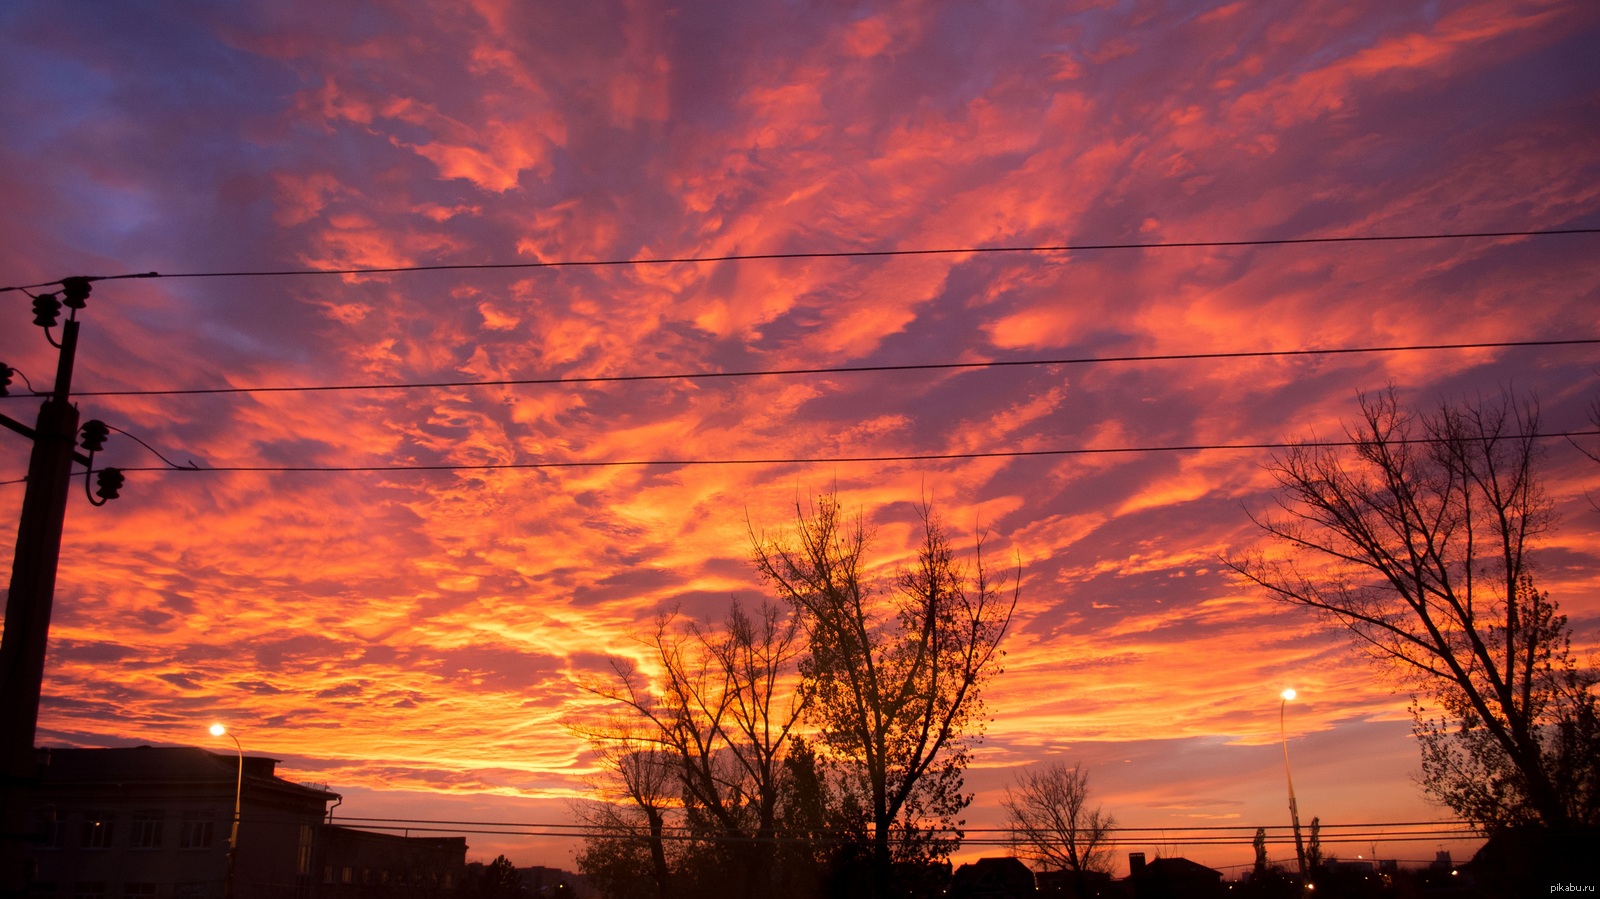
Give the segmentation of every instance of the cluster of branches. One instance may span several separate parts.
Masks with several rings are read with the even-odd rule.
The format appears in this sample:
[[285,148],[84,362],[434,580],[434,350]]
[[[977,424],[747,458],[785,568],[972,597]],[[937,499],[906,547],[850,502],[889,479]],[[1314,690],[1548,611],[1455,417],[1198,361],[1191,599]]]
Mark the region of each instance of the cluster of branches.
[[1417,414],[1403,407],[1393,392],[1361,397],[1362,418],[1348,430],[1353,449],[1301,448],[1276,459],[1271,469],[1281,489],[1281,515],[1254,519],[1279,551],[1230,561],[1234,570],[1283,601],[1313,610],[1416,690],[1412,711],[1421,750],[1423,787],[1453,810],[1491,832],[1528,825],[1564,831],[1600,827],[1600,740],[1594,672],[1573,657],[1568,621],[1548,594],[1536,588],[1530,550],[1552,524],[1551,504],[1539,486],[1538,406],[1507,397]]
[[1049,869],[1069,873],[1074,877],[1076,896],[1089,896],[1092,874],[1110,875],[1113,864],[1110,842],[1116,824],[1114,816],[1099,806],[1090,806],[1089,774],[1081,764],[1068,766],[1063,762],[1055,761],[1021,771],[1012,787],[1007,788],[1002,803],[1008,820],[1014,854]]
[[614,718],[600,726],[577,726],[600,756],[599,801],[580,808],[602,835],[587,839],[579,866],[611,895],[885,896],[914,893],[960,843],[961,813],[973,797],[963,790],[963,772],[985,723],[980,689],[1000,669],[1000,644],[1017,601],[1017,587],[997,585],[983,563],[981,537],[969,563],[957,557],[937,516],[922,507],[923,538],[915,561],[884,584],[874,579],[865,559],[871,536],[862,519],[846,517],[831,493],[796,509],[796,526],[772,540],[752,533],[752,562],[776,595],[752,614],[736,603],[718,628],[663,616],[649,640],[655,677],[646,677],[632,662],[614,661],[614,678],[589,688],[612,704]]
[[744,892],[772,882],[780,842],[787,839],[780,794],[794,785],[792,740],[809,701],[808,691],[792,677],[802,641],[797,618],[776,605],[763,604],[754,616],[735,603],[719,630],[689,622],[680,627],[675,615],[661,615],[649,643],[662,674],[657,680],[645,677],[632,662],[614,659],[614,680],[590,686],[595,693],[615,703],[612,720],[598,727],[575,726],[596,748],[602,776],[597,786],[602,802],[579,808],[603,836],[591,839],[579,864],[597,878],[647,880],[650,889],[611,890],[640,895],[674,896],[688,869],[723,879],[736,868],[746,881],[736,885]]

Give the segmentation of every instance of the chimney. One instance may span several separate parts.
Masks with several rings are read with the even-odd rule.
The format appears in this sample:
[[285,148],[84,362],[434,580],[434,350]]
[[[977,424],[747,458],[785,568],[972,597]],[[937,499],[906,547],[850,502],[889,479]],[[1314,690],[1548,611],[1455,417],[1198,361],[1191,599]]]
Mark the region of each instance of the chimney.
[[1144,875],[1146,864],[1146,857],[1144,852],[1129,852],[1129,861],[1130,877],[1138,877]]

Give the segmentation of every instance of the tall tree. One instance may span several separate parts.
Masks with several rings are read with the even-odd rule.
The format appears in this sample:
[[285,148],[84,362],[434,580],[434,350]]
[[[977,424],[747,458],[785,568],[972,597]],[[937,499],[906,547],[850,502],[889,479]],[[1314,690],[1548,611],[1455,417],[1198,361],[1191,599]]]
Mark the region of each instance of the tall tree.
[[1092,872],[1111,873],[1112,850],[1108,842],[1115,824],[1114,816],[1089,802],[1088,772],[1080,765],[1067,766],[1064,762],[1055,761],[1019,772],[1014,787],[1007,787],[1002,803],[1007,815],[1013,849],[1019,856],[1055,869],[1074,873],[1078,881],[1078,895],[1087,895],[1087,875]]
[[814,700],[814,715],[828,750],[858,766],[871,827],[874,893],[889,895],[894,862],[946,858],[960,840],[958,815],[972,797],[962,792],[962,773],[984,725],[980,687],[1000,669],[1000,646],[1018,597],[1016,585],[1007,594],[984,567],[980,537],[970,567],[956,558],[939,520],[927,506],[922,507],[923,539],[914,565],[900,571],[889,589],[876,589],[864,562],[869,538],[863,520],[845,521],[834,494],[817,497],[809,512],[797,502],[794,532],[770,540],[752,535],[754,562],[775,591],[802,614],[811,650],[800,669]]
[[[1600,825],[1594,784],[1600,749],[1594,741],[1594,682],[1571,659],[1567,622],[1547,596],[1534,588],[1528,554],[1553,521],[1538,475],[1538,408],[1511,398],[1442,407],[1422,416],[1403,408],[1392,391],[1360,397],[1362,419],[1348,430],[1350,449],[1306,446],[1290,450],[1269,466],[1280,487],[1281,516],[1252,518],[1282,551],[1229,561],[1234,570],[1285,602],[1315,610],[1329,625],[1345,629],[1364,650],[1410,679],[1438,708],[1415,705],[1416,730],[1423,746],[1425,786],[1434,796],[1489,831],[1524,822],[1559,828]],[[1474,781],[1492,774],[1487,792]],[[1592,786],[1569,789],[1571,777]]]
[[625,725],[587,732],[597,743],[641,742],[660,755],[656,762],[668,772],[691,834],[711,838],[725,867],[732,865],[743,878],[738,887],[751,896],[773,891],[777,818],[785,752],[809,698],[796,670],[803,643],[798,618],[782,606],[764,603],[753,617],[735,602],[719,630],[689,623],[679,628],[674,614],[661,615],[649,644],[661,672],[653,685],[630,662],[614,661],[615,679],[589,688],[624,708]]

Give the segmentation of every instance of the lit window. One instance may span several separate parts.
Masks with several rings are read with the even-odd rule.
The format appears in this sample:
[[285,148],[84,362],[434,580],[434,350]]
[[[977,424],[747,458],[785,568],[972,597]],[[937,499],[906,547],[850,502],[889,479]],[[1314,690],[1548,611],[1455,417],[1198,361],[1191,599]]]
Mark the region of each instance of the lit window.
[[113,817],[106,813],[90,812],[86,814],[83,826],[81,844],[83,848],[94,849],[105,849],[110,848],[114,832],[114,824]]

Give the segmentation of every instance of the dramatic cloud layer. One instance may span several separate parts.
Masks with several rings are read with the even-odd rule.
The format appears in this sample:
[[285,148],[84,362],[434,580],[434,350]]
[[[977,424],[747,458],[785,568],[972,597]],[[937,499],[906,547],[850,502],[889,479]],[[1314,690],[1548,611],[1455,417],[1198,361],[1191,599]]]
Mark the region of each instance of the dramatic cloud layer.
[[[975,827],[995,826],[999,793],[1016,767],[1052,757],[1090,762],[1100,794],[1126,825],[1279,824],[1284,816],[1276,692],[1301,689],[1289,719],[1302,809],[1334,822],[1426,820],[1402,691],[1307,618],[1235,583],[1219,561],[1255,545],[1247,512],[1271,505],[1265,450],[1204,450],[1020,456],[1001,453],[1272,443],[1341,433],[1360,392],[1387,388],[1420,405],[1513,389],[1538,395],[1548,431],[1584,430],[1600,387],[1600,352],[1584,346],[1162,360],[1126,357],[1595,338],[1600,297],[1595,236],[780,259],[343,275],[195,277],[98,282],[86,310],[75,387],[86,392],[552,379],[563,383],[316,392],[82,396],[79,406],[175,460],[207,468],[441,466],[431,471],[135,471],[116,503],[69,508],[40,740],[73,744],[203,743],[211,719],[232,721],[246,747],[346,793],[351,814],[551,822],[583,788],[591,757],[561,725],[594,709],[580,682],[603,675],[663,608],[707,619],[763,590],[747,562],[751,530],[784,528],[813,493],[833,489],[872,520],[883,575],[913,551],[917,502],[930,497],[956,532],[987,531],[990,560],[1022,559],[1022,603],[973,773]],[[543,4],[389,1],[348,8],[312,3],[9,5],[0,11],[0,285],[157,270],[163,275],[1012,246],[1206,242],[1600,227],[1600,7],[1580,2],[1228,3]],[[1539,571],[1590,649],[1600,642],[1598,467],[1564,441],[1547,442],[1547,487],[1564,518]],[[4,294],[0,355],[44,389],[56,356],[28,321],[26,296]],[[1032,360],[1021,366],[630,380],[655,375]],[[473,851],[567,864],[557,844],[472,836]],[[114,433],[106,464],[160,467],[138,443]],[[0,481],[23,477],[28,446],[10,433],[0,446]],[[0,521],[16,520],[23,486],[0,486]],[[1217,864],[1243,861],[1249,848],[1187,851]],[[11,398],[0,411],[29,420],[34,401]],[[473,469],[508,463],[594,463],[529,469]],[[1432,855],[1398,842],[1385,855]]]

